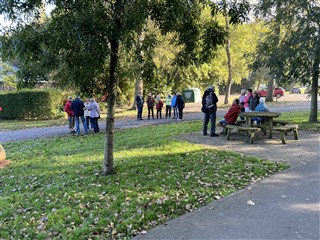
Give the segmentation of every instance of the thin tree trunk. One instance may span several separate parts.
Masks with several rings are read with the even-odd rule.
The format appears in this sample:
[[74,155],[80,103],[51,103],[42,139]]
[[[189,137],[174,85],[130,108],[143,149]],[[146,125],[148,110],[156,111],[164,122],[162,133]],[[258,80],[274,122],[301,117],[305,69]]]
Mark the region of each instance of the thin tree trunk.
[[104,176],[115,173],[113,164],[114,162],[114,156],[113,152],[114,146],[114,118],[116,98],[116,94],[118,82],[116,71],[118,62],[119,42],[118,40],[110,40],[111,48],[110,69],[109,75],[110,77],[108,87],[108,98],[107,102],[108,104],[107,113],[106,130],[104,150],[103,175]]
[[318,105],[317,100],[318,102],[319,75],[320,55],[320,38],[318,33],[318,41],[316,46],[315,55],[313,66],[312,82],[311,89],[311,105],[310,109],[309,122],[318,122],[317,116],[318,114]]
[[224,104],[228,104],[229,102],[229,98],[231,90],[232,82],[232,65],[231,61],[230,46],[230,40],[229,25],[228,18],[229,17],[225,16],[226,26],[226,31],[228,35],[227,37],[226,48],[225,47],[226,51],[228,64],[228,80],[226,85],[226,89],[225,96]]
[[271,102],[273,102],[273,97],[274,81],[274,77],[270,75],[269,76],[268,83],[267,90],[268,88],[266,99],[266,101]]
[[[136,76],[135,84],[134,101],[133,100],[132,110],[134,110],[136,109],[136,105],[135,98],[138,94],[138,93],[143,91],[143,80],[141,76],[141,68],[139,67],[140,70],[137,77]],[[141,47],[142,35],[140,32],[137,36],[137,40],[136,49],[137,55],[142,53],[141,52],[140,47]],[[138,61],[139,66],[141,65],[140,61],[139,63]]]

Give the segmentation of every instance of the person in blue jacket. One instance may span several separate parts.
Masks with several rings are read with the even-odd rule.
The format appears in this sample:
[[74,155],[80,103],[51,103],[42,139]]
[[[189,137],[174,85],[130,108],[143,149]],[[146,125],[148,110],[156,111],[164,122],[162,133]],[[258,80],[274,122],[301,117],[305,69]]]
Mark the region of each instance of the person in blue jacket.
[[173,110],[173,119],[179,118],[178,117],[178,108],[176,106],[176,101],[177,97],[175,93],[174,92],[172,98],[171,102],[171,106]]
[[[254,110],[256,112],[269,112],[269,110],[266,104],[265,103],[265,98],[260,98],[259,101],[259,103]],[[259,124],[263,123],[265,119],[260,117],[256,117],[258,118],[252,118],[253,123],[255,120],[257,124]]]

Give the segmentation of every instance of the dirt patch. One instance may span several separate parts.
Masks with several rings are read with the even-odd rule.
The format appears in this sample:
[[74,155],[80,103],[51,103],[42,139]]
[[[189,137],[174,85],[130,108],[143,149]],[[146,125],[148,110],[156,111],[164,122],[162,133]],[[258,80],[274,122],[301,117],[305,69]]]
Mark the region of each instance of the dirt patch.
[[11,162],[7,160],[3,160],[5,161],[1,161],[0,164],[0,169],[4,168],[11,164]]

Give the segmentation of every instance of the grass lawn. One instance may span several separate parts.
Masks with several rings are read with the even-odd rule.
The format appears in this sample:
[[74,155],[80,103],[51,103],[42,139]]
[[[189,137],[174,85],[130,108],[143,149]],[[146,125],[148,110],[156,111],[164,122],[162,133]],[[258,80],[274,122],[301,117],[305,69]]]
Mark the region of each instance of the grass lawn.
[[[293,124],[298,124],[300,130],[305,130],[315,132],[320,132],[320,126],[319,122],[317,123],[312,123],[308,122],[310,111],[301,111],[297,112],[296,111],[292,112],[282,112],[280,117],[275,120],[280,120],[287,121]],[[320,111],[318,111],[318,119],[320,119]]]
[[126,239],[138,234],[170,219],[191,211],[216,199],[223,197],[256,181],[286,168],[284,164],[267,161],[230,152],[220,151],[207,147],[178,140],[173,136],[183,133],[199,132],[202,122],[183,122],[175,124],[120,130],[115,130],[115,163],[117,174],[105,177],[101,176],[103,153],[104,135],[70,136],[30,141],[5,143],[3,145],[7,152],[7,159],[13,161],[7,168],[1,169],[0,180],[1,184],[0,197],[0,236],[4,239],[99,239]]

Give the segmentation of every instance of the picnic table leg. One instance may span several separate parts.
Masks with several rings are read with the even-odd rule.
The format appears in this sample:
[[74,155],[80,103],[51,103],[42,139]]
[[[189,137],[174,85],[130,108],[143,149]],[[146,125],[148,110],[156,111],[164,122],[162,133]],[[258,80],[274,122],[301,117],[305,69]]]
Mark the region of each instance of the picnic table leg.
[[281,131],[280,133],[280,137],[282,141],[282,144],[286,144],[285,131]]
[[248,132],[250,138],[249,139],[249,143],[252,144],[253,144],[254,132]]
[[273,131],[273,118],[270,118],[269,124],[270,124],[269,134],[269,138],[272,139]]
[[295,129],[293,130],[294,132],[294,139],[297,140],[299,139],[298,130],[299,129]]
[[231,130],[232,129],[228,128],[226,130],[226,140],[229,140],[230,138],[230,134]]

